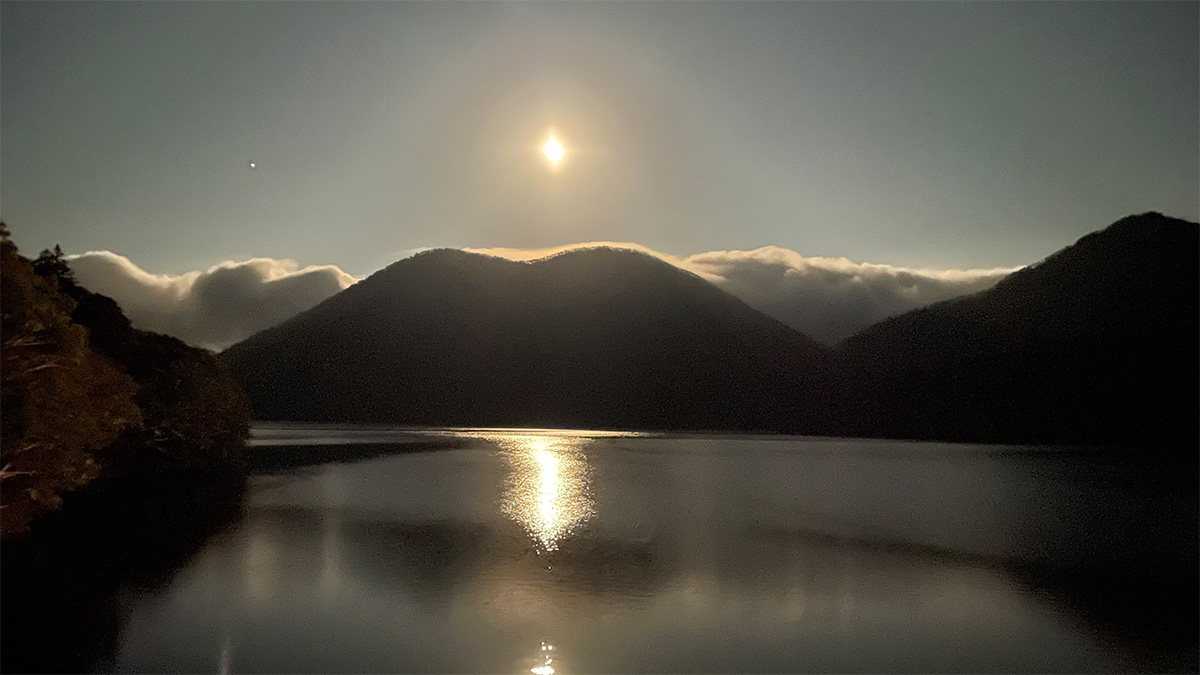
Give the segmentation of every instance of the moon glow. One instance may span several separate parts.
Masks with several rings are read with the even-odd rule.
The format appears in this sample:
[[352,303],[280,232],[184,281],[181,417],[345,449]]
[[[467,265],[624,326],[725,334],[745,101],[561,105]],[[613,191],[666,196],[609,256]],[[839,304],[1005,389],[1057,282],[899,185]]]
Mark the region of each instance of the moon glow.
[[542,148],[542,152],[553,166],[557,166],[561,161],[565,155],[565,151],[561,143],[555,138],[551,137]]

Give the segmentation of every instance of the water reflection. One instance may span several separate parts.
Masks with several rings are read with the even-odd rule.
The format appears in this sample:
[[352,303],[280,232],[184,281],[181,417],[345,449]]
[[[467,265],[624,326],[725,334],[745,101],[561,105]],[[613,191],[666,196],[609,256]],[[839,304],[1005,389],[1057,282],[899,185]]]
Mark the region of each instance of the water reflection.
[[346,493],[343,476],[335,473],[322,474],[319,480],[322,501],[326,507],[323,512],[321,527],[321,567],[318,590],[324,597],[331,598],[343,591],[343,581],[346,576],[342,552],[343,530],[343,511],[337,507],[345,501]]
[[[1102,558],[1101,534],[1133,531],[1113,526],[1113,514],[1144,525],[1147,536],[1119,535],[1122,558],[1157,563],[1156,574],[1173,558],[1155,551],[1193,551],[1172,569],[1195,570],[1195,491],[1169,502],[1146,472],[1111,472],[1123,482],[1109,490],[1082,456],[1071,462],[1024,455],[993,460],[984,451],[891,447],[891,455],[866,445],[727,439],[622,439],[544,432],[481,429],[463,433],[465,448],[334,465],[257,482],[238,528],[213,541],[167,590],[131,604],[118,656],[98,669],[125,672],[497,672],[556,675],[572,672],[1010,672],[1195,671],[1195,594],[1166,583],[1132,586],[1127,575],[1106,574],[1085,585],[1079,568],[1070,568],[1070,595],[1035,570],[1018,576],[987,553],[1059,553],[1058,559]],[[1107,633],[1094,632],[1091,617],[1074,609],[1089,598],[1163,613],[1160,622],[1141,616],[1116,617]],[[1143,648],[1128,639],[1130,624],[1148,627],[1177,624],[1179,635]],[[1159,544],[1172,532],[1188,533],[1189,541]],[[1133,558],[1139,540],[1158,547]],[[1172,603],[1155,589],[1191,598]]]
[[554,645],[548,643],[543,641],[540,648],[541,652],[539,657],[542,662],[540,665],[530,668],[530,672],[534,673],[534,675],[554,675],[556,671],[553,665],[554,661]]
[[538,553],[558,551],[560,540],[572,533],[576,527],[594,514],[594,504],[590,492],[591,468],[582,449],[591,439],[572,437],[506,434],[486,437],[506,451],[511,472],[506,481],[502,504],[503,513],[523,526],[535,543]]
[[221,645],[218,672],[221,675],[230,675],[232,672],[232,640],[230,635],[226,632],[223,636]]
[[[117,649],[128,641],[123,635],[130,620],[129,599],[163,593],[175,580],[180,567],[241,513],[246,484],[240,475],[192,473],[164,476],[156,483],[121,478],[99,481],[67,496],[63,511],[49,515],[24,539],[5,540],[0,575],[4,601],[0,605],[0,672],[105,672],[117,670]],[[212,662],[194,668],[212,671]]]
[[[594,514],[594,502],[590,493],[591,467],[582,448],[592,440],[583,437],[531,435],[502,435],[487,438],[506,451],[511,471],[506,480],[502,504],[503,513],[521,525],[533,540],[537,554],[559,551],[559,542]],[[542,640],[535,664],[527,670],[534,675],[555,675],[555,645]]]

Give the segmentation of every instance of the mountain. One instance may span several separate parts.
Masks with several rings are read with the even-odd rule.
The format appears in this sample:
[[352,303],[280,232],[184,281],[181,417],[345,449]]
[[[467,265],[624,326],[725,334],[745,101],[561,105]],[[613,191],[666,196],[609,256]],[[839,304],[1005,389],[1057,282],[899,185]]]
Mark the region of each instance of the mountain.
[[0,219],[0,292],[3,296],[0,384],[0,478],[5,486],[0,499],[0,537],[25,536],[31,526],[72,499],[93,499],[78,495],[121,494],[123,504],[131,491],[139,501],[169,483],[178,486],[203,474],[239,474],[243,443],[249,429],[249,411],[236,384],[213,354],[170,337],[134,329],[114,300],[79,287],[58,246],[31,260],[21,255],[4,222]]
[[579,249],[527,263],[452,250],[430,251],[402,260],[281,324],[253,336],[223,352],[260,419],[400,423],[424,425],[604,427],[646,429],[814,430],[828,416],[816,409],[829,382],[829,349],[760,313],[702,279],[653,257],[620,248]]
[[1125,218],[983,291],[885,320],[829,349],[760,313],[700,278],[652,257],[624,249],[578,249],[533,262],[517,262],[453,250],[431,251],[400,261],[292,319],[241,342],[223,353],[261,419],[454,425],[757,430],[978,442],[1166,446],[1195,449],[1200,425],[1200,286],[1198,224],[1149,213]]
[[1153,212],[1123,219],[1034,265],[1009,275],[990,290],[932,305],[876,324],[838,345],[836,357],[846,385],[836,404],[838,430],[852,435],[993,442],[1065,443],[1173,446],[1195,450],[1200,422],[1198,343],[1200,339],[1200,274],[1198,260],[1200,226]]

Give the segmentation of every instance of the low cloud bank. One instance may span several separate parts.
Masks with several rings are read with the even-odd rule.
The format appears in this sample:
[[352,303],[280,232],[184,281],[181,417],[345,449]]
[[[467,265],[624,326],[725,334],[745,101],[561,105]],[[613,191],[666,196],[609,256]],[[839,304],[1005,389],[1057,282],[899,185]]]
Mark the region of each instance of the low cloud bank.
[[[591,242],[544,249],[465,249],[515,260],[533,260],[577,247],[610,246],[633,249],[652,255],[705,278],[759,310],[816,339],[832,344],[884,318],[943,300],[989,288],[1013,269],[930,270],[854,262],[844,258],[805,257],[787,248],[766,247],[750,251],[713,251],[685,257],[669,255],[637,244],[613,242]],[[356,282],[357,278],[332,265],[301,267],[296,261],[264,258],[222,263],[206,270],[170,275],[148,273],[124,256],[106,251],[95,251],[67,257],[82,286],[115,299],[136,327],[172,335],[194,345],[219,350],[300,313]]]
[[111,297],[120,305],[135,327],[174,336],[194,345],[214,349],[222,349],[311,307],[359,280],[333,265],[301,267],[296,261],[260,258],[237,262],[225,262],[205,270],[178,275],[155,274],[147,272],[125,257],[108,251],[94,251],[66,257],[80,284],[92,291]]
[[757,309],[820,341],[833,344],[880,320],[940,301],[987,289],[1016,268],[970,269],[912,269],[872,263],[857,263],[844,258],[805,257],[793,250],[771,246],[749,251],[714,251],[682,257],[662,253],[637,244],[610,242],[590,242],[544,249],[468,249],[476,252],[518,260],[531,260],[574,248],[589,246],[611,246],[638,250],[655,256],[707,279]]

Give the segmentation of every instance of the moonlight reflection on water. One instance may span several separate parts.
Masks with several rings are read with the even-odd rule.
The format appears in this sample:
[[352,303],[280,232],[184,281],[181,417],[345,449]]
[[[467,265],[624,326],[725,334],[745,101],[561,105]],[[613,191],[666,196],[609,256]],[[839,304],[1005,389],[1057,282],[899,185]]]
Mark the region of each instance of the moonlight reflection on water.
[[[558,550],[560,540],[570,535],[576,527],[594,515],[594,503],[590,491],[591,467],[583,450],[593,439],[576,436],[505,434],[483,437],[502,448],[510,468],[501,502],[501,511],[522,526],[533,541],[536,554],[551,553]],[[554,645],[542,640],[536,663],[527,670],[534,675],[552,675],[556,674]]]
[[[578,430],[468,429],[425,431],[430,439],[455,441],[437,452],[412,452],[411,431],[396,432],[396,452],[375,458],[254,476],[241,514],[160,586],[106,596],[87,621],[109,628],[109,651],[64,672],[508,672],[537,675],[597,672],[1195,672],[1195,597],[1184,585],[1195,573],[1195,469],[1160,457],[1082,451],[781,437],[653,436]],[[355,435],[382,436],[377,429],[291,429],[298,455],[314,444],[339,444],[352,454]],[[41,647],[65,654],[93,636],[78,622]],[[1060,566],[1049,571],[1001,564],[1036,557]],[[49,594],[42,583],[23,607],[38,607]],[[5,583],[6,608],[22,585]],[[6,551],[4,570],[12,579],[11,552]]]
[[590,467],[583,449],[592,439],[574,437],[506,434],[486,437],[504,450],[511,469],[502,499],[502,509],[505,514],[523,526],[535,543],[538,553],[556,551],[560,540],[593,515],[594,504],[590,494]]

